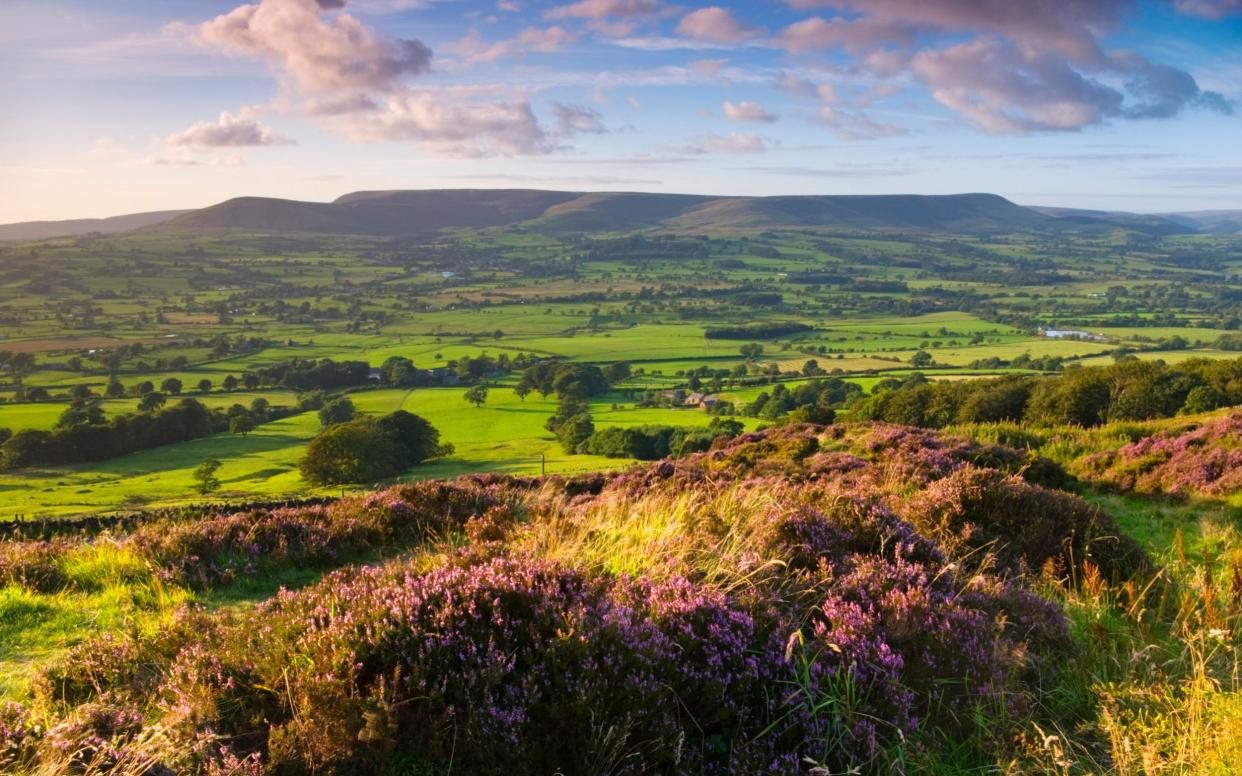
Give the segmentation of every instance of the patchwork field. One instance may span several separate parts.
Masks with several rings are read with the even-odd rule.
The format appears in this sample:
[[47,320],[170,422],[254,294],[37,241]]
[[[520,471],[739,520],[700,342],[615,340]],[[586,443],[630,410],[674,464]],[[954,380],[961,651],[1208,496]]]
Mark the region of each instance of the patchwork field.
[[[55,240],[0,248],[0,429],[53,431],[73,401],[93,403],[107,420],[137,411],[145,391],[163,392],[169,405],[186,396],[230,418],[260,400],[286,414],[243,434],[220,433],[96,462],[32,466],[0,474],[0,517],[58,515],[187,503],[198,499],[191,476],[203,460],[221,461],[215,499],[277,498],[337,491],[304,483],[296,467],[321,426],[314,410],[291,414],[301,390],[268,376],[294,363],[328,359],[380,368],[391,359],[407,359],[413,368],[463,374],[457,385],[389,386],[383,377],[331,389],[348,394],[360,412],[377,417],[401,409],[428,418],[455,452],[401,476],[423,478],[471,472],[571,472],[627,466],[627,459],[566,453],[545,422],[557,412],[558,396],[514,396],[522,367],[541,359],[603,367],[624,362],[627,375],[587,403],[596,428],[705,427],[712,417],[701,409],[653,406],[653,392],[676,389],[703,393],[730,404],[732,416],[780,383],[793,390],[814,375],[833,376],[869,391],[887,376],[903,380],[916,371],[936,381],[1054,372],[1076,364],[1107,365],[1122,356],[1169,362],[1230,356],[1233,305],[1227,269],[1240,261],[1233,241],[1195,236],[1082,235],[1065,255],[1062,241],[1031,234],[871,234],[844,230],[556,235],[499,228],[449,230],[427,239],[148,229],[130,234]],[[481,408],[465,402],[463,392],[478,381],[491,389]],[[1044,329],[1082,330],[1082,339],[1047,338]],[[462,371],[479,359],[490,365],[481,377]],[[748,428],[765,420],[741,416]]]

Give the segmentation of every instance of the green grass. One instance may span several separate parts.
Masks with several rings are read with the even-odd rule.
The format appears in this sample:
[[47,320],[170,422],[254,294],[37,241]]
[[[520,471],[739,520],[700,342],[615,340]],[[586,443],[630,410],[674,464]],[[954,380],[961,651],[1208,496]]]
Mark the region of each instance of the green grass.
[[[204,459],[215,458],[225,463],[218,473],[222,485],[209,499],[264,499],[341,492],[311,488],[302,481],[297,465],[308,442],[320,430],[317,414],[309,412],[262,425],[245,437],[225,433],[146,451],[99,463],[0,474],[0,519],[104,512],[183,504],[203,500],[194,491],[193,472]],[[478,409],[463,400],[463,388],[391,389],[358,392],[351,396],[359,411],[381,415],[401,408],[427,418],[456,449],[454,456],[416,467],[402,479],[446,477],[473,471],[489,471],[520,474],[567,473],[624,467],[631,461],[582,455],[566,455],[543,423],[557,410],[555,397],[528,396],[523,403],[510,389],[495,387],[484,406]],[[590,405],[597,426],[659,424],[690,426],[707,424],[712,418],[697,409],[643,409],[628,405],[611,408],[621,397],[603,397]]]

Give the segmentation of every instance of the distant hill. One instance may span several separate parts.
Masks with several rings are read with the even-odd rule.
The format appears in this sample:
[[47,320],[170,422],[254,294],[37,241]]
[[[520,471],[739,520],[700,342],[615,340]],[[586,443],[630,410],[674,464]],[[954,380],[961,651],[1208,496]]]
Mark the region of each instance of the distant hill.
[[1211,211],[1198,211],[1164,214],[1164,217],[1182,224],[1198,232],[1214,234],[1242,234],[1242,210],[1213,210]]
[[1067,230],[1076,229],[1090,231],[1094,230],[1123,228],[1155,236],[1163,236],[1198,232],[1200,228],[1191,222],[1168,215],[1142,214],[1119,211],[1109,211],[1055,207],[1030,206],[1026,209],[1057,219],[1057,225]]
[[864,196],[860,195],[718,198],[698,206],[668,221],[671,225],[707,228],[721,226],[760,227],[801,226],[810,227],[833,226],[866,229],[902,229],[957,232],[1026,230],[1047,226],[1046,217],[992,194],[962,194],[929,196],[909,195]]
[[0,225],[0,241],[26,241],[85,235],[93,233],[108,234],[118,233],[166,222],[180,215],[190,212],[185,210],[168,210],[124,215],[107,218],[54,221],[32,221]]
[[361,191],[347,194],[329,203],[258,197],[240,197],[198,210],[145,213],[102,219],[0,225],[0,240],[33,240],[98,232],[113,233],[146,227],[177,229],[234,229],[274,233],[291,232],[394,236],[425,233],[445,228],[519,227],[538,232],[599,232],[650,229],[698,230],[833,227],[878,230],[968,233],[1040,232],[1105,233],[1121,229],[1156,236],[1190,233],[1242,234],[1242,211],[1207,211],[1156,215],[1051,207],[1023,207],[995,194],[921,195],[827,195],[739,197],[627,192],[574,192],[522,189],[451,189],[433,190]]
[[358,192],[344,196],[329,204],[252,198],[235,199],[180,216],[166,225],[175,228],[232,228],[275,231],[330,232],[375,235],[408,234],[449,227],[521,226],[534,231],[562,232],[628,230],[648,228],[706,229],[839,226],[856,228],[956,232],[1035,230],[1050,227],[1056,220],[992,194],[928,196],[911,195],[730,197],[626,192],[585,193],[532,190],[435,190]]

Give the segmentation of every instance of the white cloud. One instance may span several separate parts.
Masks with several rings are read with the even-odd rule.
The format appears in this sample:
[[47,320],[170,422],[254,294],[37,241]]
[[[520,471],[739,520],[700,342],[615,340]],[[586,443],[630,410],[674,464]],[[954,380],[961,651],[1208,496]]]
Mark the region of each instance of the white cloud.
[[[543,154],[557,149],[536,119],[526,92],[490,87],[431,88],[414,86],[408,81],[430,71],[433,52],[418,39],[386,40],[346,11],[344,0],[264,0],[241,6],[204,23],[198,31],[201,42],[231,53],[267,60],[283,89],[276,103],[282,110],[307,117],[358,142],[414,141],[433,153],[461,156]],[[531,28],[496,48],[474,41],[465,48],[469,56],[493,59],[523,51],[552,51],[575,37],[557,26],[544,30]],[[210,127],[197,125],[177,140],[187,144],[199,137],[211,139]]]
[[677,27],[677,32],[686,37],[724,43],[736,44],[763,34],[763,30],[747,27],[738,21],[729,10],[718,6],[709,6],[692,12],[682,18]]
[[725,117],[733,121],[747,123],[771,123],[777,121],[779,116],[766,110],[758,103],[749,101],[735,102],[725,101],[722,106]]
[[215,122],[197,122],[184,131],[170,135],[166,142],[171,146],[198,149],[209,149],[229,147],[273,146],[292,144],[294,141],[276,134],[272,129],[244,115],[235,116],[224,111]]

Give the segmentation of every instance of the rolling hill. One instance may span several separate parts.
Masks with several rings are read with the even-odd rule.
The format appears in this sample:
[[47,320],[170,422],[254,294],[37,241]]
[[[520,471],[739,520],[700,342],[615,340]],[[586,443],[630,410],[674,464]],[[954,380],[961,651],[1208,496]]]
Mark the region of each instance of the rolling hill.
[[531,231],[560,233],[649,229],[708,230],[833,227],[874,230],[962,233],[1051,232],[1095,233],[1120,229],[1155,236],[1195,233],[1230,234],[1242,232],[1242,211],[1211,211],[1157,215],[1050,207],[1023,207],[995,194],[975,193],[951,195],[821,195],[740,197],[628,192],[573,192],[525,189],[453,189],[427,190],[361,191],[347,194],[329,203],[258,197],[239,197],[198,210],[145,213],[102,219],[0,225],[0,240],[34,240],[93,233],[113,233],[148,227],[177,230],[234,229],[250,231],[393,236],[426,233],[445,228],[520,227]]
[[1165,218],[1175,221],[1199,232],[1213,234],[1237,234],[1242,233],[1242,210],[1214,210],[1204,211],[1185,212],[1165,214]]
[[28,241],[62,237],[78,236],[95,233],[104,234],[114,234],[166,222],[176,217],[192,211],[180,210],[168,210],[124,215],[106,218],[63,220],[59,221],[34,221],[13,223],[0,225],[0,241]]
[[858,195],[735,197],[625,192],[611,193],[584,193],[534,190],[431,190],[421,191],[356,192],[326,204],[242,197],[180,216],[165,225],[172,228],[233,228],[272,231],[330,232],[375,235],[401,235],[454,227],[477,228],[511,226],[550,232],[601,231],[665,228],[700,230],[743,228],[849,227],[862,229],[961,232],[1004,232],[1055,228],[1057,219],[1017,205],[994,194],[970,194],[935,196],[897,195]]

